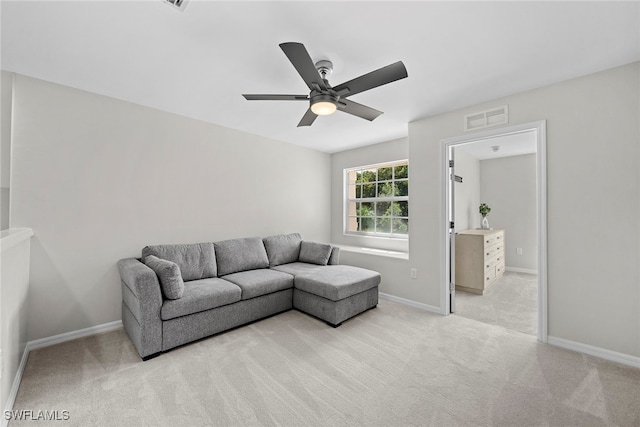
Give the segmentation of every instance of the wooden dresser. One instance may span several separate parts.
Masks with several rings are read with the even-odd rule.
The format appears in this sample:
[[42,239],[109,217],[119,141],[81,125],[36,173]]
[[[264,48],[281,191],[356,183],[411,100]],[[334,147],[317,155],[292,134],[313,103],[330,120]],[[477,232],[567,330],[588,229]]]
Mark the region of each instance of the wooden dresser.
[[504,230],[487,230],[476,229],[459,232],[456,236],[455,249],[455,286],[457,290],[474,293],[482,295],[494,282],[504,274],[505,267]]

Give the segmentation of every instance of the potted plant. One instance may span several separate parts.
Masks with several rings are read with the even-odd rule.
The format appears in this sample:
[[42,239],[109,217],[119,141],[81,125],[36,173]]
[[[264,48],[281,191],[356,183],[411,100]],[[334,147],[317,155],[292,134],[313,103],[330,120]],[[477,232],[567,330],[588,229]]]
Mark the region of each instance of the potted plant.
[[490,213],[491,209],[486,203],[482,203],[479,207],[479,212],[482,216],[481,228],[486,230],[490,229],[488,221],[487,216]]

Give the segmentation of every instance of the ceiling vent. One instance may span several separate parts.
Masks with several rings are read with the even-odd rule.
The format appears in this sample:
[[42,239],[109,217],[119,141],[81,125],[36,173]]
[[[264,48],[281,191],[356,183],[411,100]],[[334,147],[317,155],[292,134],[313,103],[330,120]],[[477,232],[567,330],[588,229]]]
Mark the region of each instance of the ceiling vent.
[[508,124],[508,105],[503,106],[467,115],[464,118],[464,131],[476,130],[479,129],[504,124]]
[[164,4],[165,3],[172,6],[177,9],[183,12],[189,0],[162,0]]

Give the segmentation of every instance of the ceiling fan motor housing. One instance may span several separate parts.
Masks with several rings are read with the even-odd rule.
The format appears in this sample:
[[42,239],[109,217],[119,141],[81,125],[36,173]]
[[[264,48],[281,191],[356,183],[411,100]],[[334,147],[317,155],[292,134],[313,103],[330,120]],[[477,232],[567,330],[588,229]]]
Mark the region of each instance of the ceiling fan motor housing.
[[327,60],[321,60],[317,62],[316,61],[315,66],[316,68],[321,75],[323,79],[326,79],[326,76],[330,75],[332,73],[333,69],[333,64],[331,61]]

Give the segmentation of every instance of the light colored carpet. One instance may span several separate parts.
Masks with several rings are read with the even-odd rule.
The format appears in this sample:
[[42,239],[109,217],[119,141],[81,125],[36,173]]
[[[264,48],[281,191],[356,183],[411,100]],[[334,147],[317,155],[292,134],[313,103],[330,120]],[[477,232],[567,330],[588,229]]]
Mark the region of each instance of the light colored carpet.
[[[640,426],[640,371],[536,342],[535,337],[455,316],[444,317],[384,300],[375,308],[335,328],[295,310],[182,347],[142,363],[122,329],[34,351],[29,358],[14,410],[70,410],[70,421],[48,423],[57,426],[242,426],[246,425],[325,426],[457,426],[476,425],[521,426],[533,425],[584,426],[603,425]],[[45,422],[12,422],[10,426],[36,425],[45,427]]]
[[460,291],[456,293],[456,314],[471,319],[532,335],[537,335],[537,275],[508,271],[491,286],[484,295],[479,295]]

